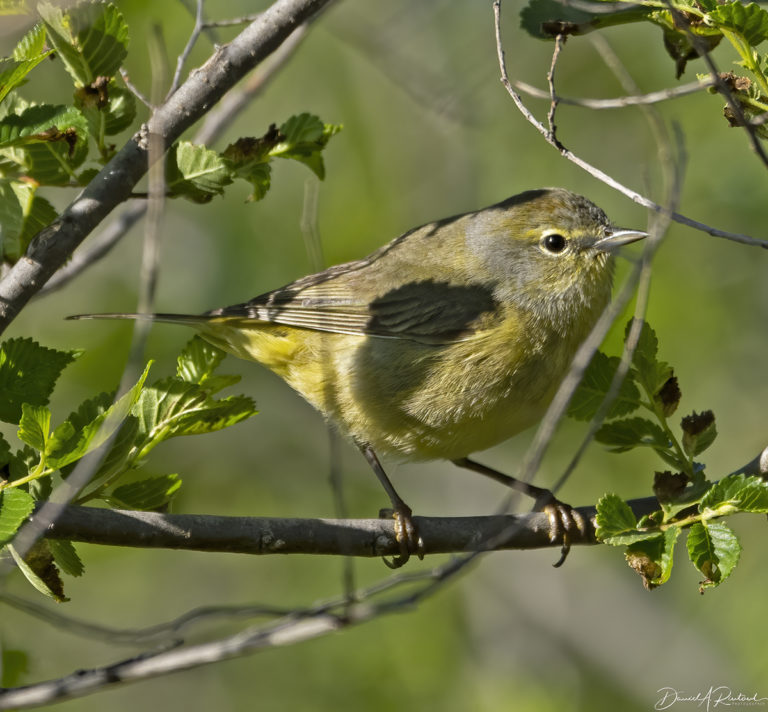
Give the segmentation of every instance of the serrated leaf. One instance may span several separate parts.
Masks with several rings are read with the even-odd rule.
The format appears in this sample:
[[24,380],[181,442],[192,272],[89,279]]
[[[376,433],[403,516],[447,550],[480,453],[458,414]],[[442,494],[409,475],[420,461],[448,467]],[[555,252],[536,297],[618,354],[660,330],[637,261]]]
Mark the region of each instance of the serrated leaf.
[[130,127],[136,118],[136,104],[134,96],[129,90],[116,86],[114,81],[97,81],[96,86],[91,85],[78,89],[75,93],[75,103],[85,117],[88,122],[91,134],[99,140],[104,136],[116,134]]
[[40,452],[26,445],[23,448],[12,455],[8,465],[9,473],[9,479],[12,481],[26,477],[39,465],[41,457]]
[[754,47],[763,42],[768,36],[768,12],[753,1],[747,5],[737,1],[713,8],[708,14],[708,20],[720,28],[736,32],[744,38],[748,44]]
[[45,25],[48,37],[62,60],[66,69],[79,86],[89,85],[99,76],[115,76],[127,53],[128,28],[121,14],[114,4],[83,2],[65,11],[47,2],[38,4],[38,10]]
[[47,542],[56,565],[65,573],[74,577],[80,577],[84,572],[84,566],[71,541],[67,540],[61,540],[49,539]]
[[42,184],[53,185],[65,185],[76,180],[75,171],[87,157],[88,149],[87,143],[88,129],[87,123],[81,112],[74,107],[45,105],[27,107],[21,113],[11,114],[0,120],[0,148],[6,158],[11,158],[19,166],[18,170]]
[[759,476],[747,476],[741,474],[726,476],[710,488],[702,498],[699,507],[702,513],[708,510],[724,515],[736,512],[768,512],[768,483]]
[[[36,187],[27,182],[17,181],[7,181],[0,178],[0,242],[5,259],[12,263],[16,262],[24,253],[29,243],[34,236],[57,217],[57,212],[47,200],[37,194]],[[19,216],[14,212],[20,210]],[[12,211],[12,215],[7,214]]]
[[17,87],[25,83],[27,74],[48,56],[52,53],[50,51],[41,54],[37,57],[29,59],[24,59],[19,61],[14,59],[0,59],[0,102],[2,102],[11,91]]
[[741,547],[737,537],[727,525],[718,522],[704,524],[697,521],[689,530],[687,542],[688,556],[696,568],[705,576],[705,581],[701,585],[701,590],[719,585],[728,577],[738,562],[740,555]]
[[623,452],[641,446],[649,446],[656,450],[665,449],[669,446],[669,442],[661,427],[649,420],[640,417],[636,417],[606,423],[595,433],[595,440],[610,447],[612,452]]
[[16,488],[0,491],[0,548],[12,540],[21,526],[27,519],[34,509],[34,500],[26,491]]
[[144,389],[132,413],[139,419],[140,458],[161,442],[172,437],[212,432],[240,422],[256,413],[255,404],[249,397],[235,396],[219,400],[213,399],[201,386],[176,379],[164,379]]
[[51,444],[47,456],[47,464],[54,468],[63,468],[104,444],[121,425],[139,399],[145,381],[151,365],[150,361],[134,386],[116,401],[105,408],[105,393],[82,404],[56,432],[61,434]]
[[325,124],[316,116],[308,113],[303,113],[289,118],[280,128],[281,141],[268,152],[270,156],[296,160],[305,164],[322,180],[325,174],[322,152],[330,139],[343,128],[339,125]]
[[705,450],[716,440],[717,433],[713,411],[705,411],[699,414],[695,413],[682,419],[683,438],[682,443],[684,451],[689,457],[693,457],[699,454]]
[[[632,360],[638,381],[651,399],[655,399],[659,392],[673,375],[673,370],[669,364],[657,359],[658,345],[658,340],[654,331],[647,322],[643,322],[637,345]],[[629,321],[625,333],[625,339],[628,337],[633,320]]]
[[218,153],[204,146],[182,141],[171,147],[168,153],[166,165],[166,182],[168,191],[172,194],[190,199],[194,202],[204,203],[210,201],[214,195],[221,194],[225,186],[232,183],[234,176],[232,167],[228,160]]
[[141,480],[118,487],[105,498],[111,506],[146,511],[154,511],[164,509],[171,501],[183,483],[177,474],[170,474]]
[[200,337],[195,335],[186,345],[177,359],[177,376],[184,381],[201,385],[212,375],[226,355],[224,351],[214,346]]
[[15,562],[27,580],[41,593],[59,602],[70,600],[63,593],[63,585],[46,540],[37,542],[31,552],[27,555],[26,560],[21,557],[13,546],[9,545],[8,548]]
[[664,532],[649,540],[632,543],[627,549],[625,556],[628,563],[643,579],[644,586],[649,590],[653,589],[666,582],[670,578],[673,562],[674,547],[681,530],[674,526],[667,528]]
[[18,254],[19,248],[19,236],[22,230],[24,219],[22,205],[11,181],[0,179],[0,257],[7,255],[9,260],[13,261],[13,256]]
[[20,61],[28,60],[37,58],[42,54],[47,54],[53,50],[46,51],[46,40],[45,29],[42,24],[38,23],[33,26],[23,37],[17,44],[13,51],[13,59]]
[[[609,357],[603,353],[598,351],[594,355],[569,405],[568,415],[578,420],[591,420],[595,416],[610,388],[613,379],[620,364],[620,359],[616,357]],[[640,394],[633,381],[628,376],[622,383],[617,396],[614,400],[608,412],[607,418],[615,418],[632,412],[639,406]]]
[[45,452],[50,431],[51,413],[47,407],[43,406],[35,406],[27,403],[22,403],[22,413],[17,434],[19,439],[33,448],[41,452]]
[[596,524],[596,536],[598,540],[610,545],[621,546],[634,542],[659,536],[659,531],[647,532],[637,532],[637,520],[629,505],[616,494],[609,493],[600,498],[597,505]]
[[59,351],[41,346],[30,338],[11,338],[0,344],[0,420],[18,425],[22,412],[22,402],[40,406],[47,405],[51,393],[63,369],[80,355],[79,351]]

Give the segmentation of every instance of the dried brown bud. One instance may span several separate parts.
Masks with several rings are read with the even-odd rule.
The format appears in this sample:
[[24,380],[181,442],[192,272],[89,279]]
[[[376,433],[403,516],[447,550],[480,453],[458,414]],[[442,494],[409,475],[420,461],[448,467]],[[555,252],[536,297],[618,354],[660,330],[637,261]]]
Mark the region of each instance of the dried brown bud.
[[689,481],[688,476],[683,473],[673,473],[669,471],[660,472],[656,471],[654,475],[653,491],[660,502],[671,502],[678,498],[683,492]]
[[672,374],[655,395],[655,399],[661,404],[662,410],[665,417],[671,416],[676,410],[679,404],[681,397],[681,393],[677,378]]

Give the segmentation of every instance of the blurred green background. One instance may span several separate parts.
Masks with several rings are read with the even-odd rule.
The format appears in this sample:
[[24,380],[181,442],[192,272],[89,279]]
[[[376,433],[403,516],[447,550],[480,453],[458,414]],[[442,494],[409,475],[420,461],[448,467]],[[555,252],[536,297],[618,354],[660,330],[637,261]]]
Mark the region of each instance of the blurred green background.
[[[767,696],[764,597],[768,576],[761,559],[765,520],[743,517],[734,523],[746,552],[727,584],[700,597],[697,576],[681,549],[670,583],[648,594],[617,548],[576,548],[562,569],[552,569],[556,551],[495,553],[419,608],[332,636],[63,703],[60,710],[355,710],[649,710],[665,685],[693,694],[722,684],[747,695]],[[522,118],[499,82],[490,2],[420,2],[338,2],[319,20],[289,65],[216,146],[220,149],[239,136],[256,136],[295,113],[309,111],[346,128],[326,149],[327,179],[319,185],[318,225],[327,264],[361,257],[405,230],[433,219],[487,205],[526,189],[558,184],[589,196],[622,226],[645,228],[647,212],[559,157]],[[767,443],[768,253],[673,225],[656,259],[648,318],[660,336],[661,356],[674,365],[683,391],[682,413],[710,408],[716,413],[719,438],[705,457],[712,480],[746,463]],[[149,473],[179,472],[185,483],[175,511],[232,515],[333,516],[328,433],[320,417],[270,372],[229,357],[223,370],[244,377],[237,391],[255,396],[262,414],[223,433],[166,443],[152,454]],[[298,163],[282,162],[273,169],[273,188],[262,203],[247,203],[244,183],[206,206],[170,201],[165,214],[157,310],[194,312],[241,301],[312,271],[299,225],[309,172]],[[98,623],[133,628],[163,622],[199,605],[255,603],[304,606],[341,592],[342,561],[319,557],[251,558],[245,556],[124,550],[79,545],[87,575],[66,582],[71,601],[55,610]],[[69,313],[134,309],[143,235],[139,225],[104,259],[61,292],[28,305],[6,336],[31,336],[47,346],[87,351],[66,373],[51,403],[61,419],[84,398],[117,384],[130,342],[130,324],[63,321]],[[703,222],[765,239],[766,171],[752,153],[742,132],[726,127],[719,98],[700,93],[658,107],[666,120],[680,122],[688,161],[679,210]],[[638,191],[662,201],[659,160],[647,123],[637,109],[597,112],[562,105],[557,114],[559,137],[570,149]],[[138,650],[85,640],[4,607],[0,620],[3,645],[31,653],[28,683],[128,657]],[[445,463],[389,466],[395,484],[418,515],[491,514],[505,493],[497,486]],[[561,494],[572,505],[593,503],[607,490],[627,498],[648,495],[658,460],[639,452],[616,457],[593,445]],[[146,36],[160,22],[172,63],[185,44],[193,19],[179,3],[119,2],[132,31],[127,68],[134,82],[148,93],[150,78]],[[663,52],[660,29],[627,26],[604,32],[644,92],[675,85],[673,62]],[[586,37],[569,39],[559,62],[556,84],[564,96],[618,97],[621,89]],[[504,39],[510,76],[544,88],[553,47],[518,30],[520,2],[503,3]],[[361,457],[345,444],[341,456],[350,515],[371,517],[386,500]],[[146,346],[155,377],[173,371],[176,354],[191,334],[181,329],[158,325]],[[558,432],[536,481],[545,486],[558,478],[586,427],[566,421]],[[25,97],[69,101],[69,81],[60,69],[34,72]],[[532,435],[530,431],[480,456],[483,461],[513,473]],[[255,11],[252,2],[211,2],[205,8],[212,19]],[[388,573],[380,560],[355,562],[359,584],[384,579]],[[192,639],[209,639],[235,630],[234,624],[204,626]],[[17,575],[6,582],[6,591],[33,598],[37,595]],[[187,70],[207,59],[211,45],[202,38]],[[731,69],[732,53],[724,46],[714,54],[722,69]],[[2,37],[4,55],[15,38],[9,22]],[[529,104],[543,120],[548,104],[531,98]],[[60,191],[51,198],[63,207],[73,196]],[[408,564],[410,571],[440,563],[437,559]],[[683,80],[704,69],[694,61]],[[235,34],[222,29],[220,43]]]

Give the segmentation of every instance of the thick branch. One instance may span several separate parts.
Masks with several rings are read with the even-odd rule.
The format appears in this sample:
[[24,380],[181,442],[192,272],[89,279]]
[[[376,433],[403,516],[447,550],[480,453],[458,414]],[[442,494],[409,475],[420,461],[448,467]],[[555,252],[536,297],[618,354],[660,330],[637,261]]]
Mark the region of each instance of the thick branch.
[[[317,554],[371,557],[396,555],[401,552],[394,536],[393,520],[388,519],[305,519],[173,514],[63,506],[44,536],[105,545],[255,554]],[[551,542],[548,516],[542,513],[464,517],[413,517],[424,541],[426,554],[455,553],[493,549],[528,549],[561,546],[561,541]],[[572,544],[593,544],[595,507],[576,508],[589,522],[588,532],[581,540],[573,540]],[[629,502],[640,517],[659,507],[654,496]]]
[[127,143],[55,221],[36,236],[24,257],[19,260],[0,283],[0,334],[5,329],[34,294],[38,291],[89,233],[118,205],[129,198],[135,186],[148,169],[148,134],[159,136],[166,148],[203,115],[240,79],[276,49],[299,26],[331,0],[278,0],[229,44],[219,47],[205,65],[192,73],[186,82],[160,107],[154,112],[148,124]]

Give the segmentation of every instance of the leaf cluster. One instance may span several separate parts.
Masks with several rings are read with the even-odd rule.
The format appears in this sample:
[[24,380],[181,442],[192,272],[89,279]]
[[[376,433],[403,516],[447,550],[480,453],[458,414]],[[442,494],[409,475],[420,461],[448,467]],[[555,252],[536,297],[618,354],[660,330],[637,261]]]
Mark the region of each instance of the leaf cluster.
[[[137,103],[130,89],[120,84],[120,70],[128,52],[129,29],[116,4],[84,2],[65,8],[44,1],[37,4],[38,23],[18,42],[11,57],[0,59],[0,259],[13,264],[23,255],[32,238],[57,217],[57,211],[38,188],[86,186],[117,151],[109,138],[139,126]],[[209,201],[237,178],[248,181],[253,187],[251,200],[262,199],[270,187],[271,161],[275,158],[293,159],[306,164],[321,180],[324,176],[323,149],[341,126],[325,124],[313,115],[305,113],[291,117],[278,128],[273,125],[262,138],[242,138],[222,153],[184,141],[171,146],[166,161],[166,181],[169,197],[183,197],[202,204]],[[73,87],[72,103],[64,105],[31,102],[18,94],[31,72],[54,54],[61,62],[45,65],[55,72],[59,64],[65,69]]]
[[147,384],[149,365],[128,391],[120,396],[104,393],[85,401],[62,422],[54,426],[48,402],[62,370],[81,354],[48,349],[27,338],[11,339],[0,345],[0,419],[17,426],[16,436],[23,446],[13,452],[7,440],[0,433],[0,548],[5,548],[33,585],[46,594],[63,601],[64,596],[59,571],[78,576],[83,568],[71,542],[42,540],[23,560],[16,552],[11,542],[37,503],[49,497],[55,478],[67,479],[77,467],[90,467],[93,473],[74,501],[77,505],[97,499],[112,507],[145,510],[167,510],[182,484],[178,474],[145,476],[139,471],[153,447],[170,438],[212,432],[235,424],[257,413],[252,399],[244,396],[215,397],[219,391],[238,382],[239,377],[215,373],[225,353],[195,336],[178,356],[176,375]]
[[719,585],[728,577],[738,561],[741,549],[737,536],[725,523],[714,520],[740,512],[768,512],[768,483],[760,477],[732,473],[714,484],[706,479],[703,465],[693,460],[714,442],[717,434],[712,411],[694,412],[682,418],[679,438],[668,421],[680,404],[681,391],[671,366],[658,358],[658,339],[649,324],[630,321],[625,332],[625,344],[636,336],[636,344],[618,391],[611,386],[621,377],[622,360],[599,352],[595,355],[572,401],[569,414],[578,419],[591,419],[599,415],[606,397],[616,390],[616,396],[595,438],[616,454],[640,447],[651,448],[673,471],[656,472],[653,486],[660,509],[638,520],[629,505],[615,494],[605,494],[597,504],[597,538],[607,544],[626,547],[625,556],[628,563],[642,577],[644,585],[650,589],[665,583],[671,574],[674,546],[683,529],[687,529],[687,548],[689,559],[704,577],[700,591]]
[[[644,0],[624,7],[610,0],[596,0],[593,12],[583,5],[576,7],[553,0],[530,0],[521,12],[521,25],[529,34],[542,39],[551,39],[559,35],[580,35],[594,30],[621,24],[648,22],[661,28],[664,48],[675,63],[676,78],[681,78],[688,62],[713,49],[725,39],[735,50],[740,58],[737,64],[748,71],[749,76],[737,76],[731,73],[720,75],[731,94],[741,107],[747,119],[751,120],[768,112],[768,55],[756,49],[768,38],[768,10],[754,2],[747,3],[737,0],[722,3],[717,0],[681,0],[671,3],[660,0]],[[723,112],[731,125],[738,125],[742,122],[727,105]],[[768,130],[763,123],[756,122],[755,129],[762,138],[768,138]],[[611,3],[603,9],[599,3]],[[704,80],[708,75],[699,75]]]

